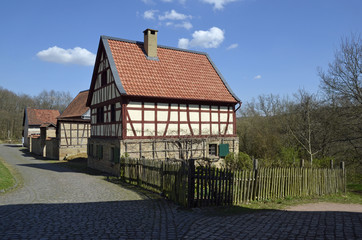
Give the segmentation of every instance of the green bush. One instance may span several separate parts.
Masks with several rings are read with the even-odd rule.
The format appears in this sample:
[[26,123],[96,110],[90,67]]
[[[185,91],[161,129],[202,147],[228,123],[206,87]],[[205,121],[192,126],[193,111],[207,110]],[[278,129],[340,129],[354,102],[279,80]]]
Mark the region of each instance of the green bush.
[[300,162],[299,155],[299,150],[293,147],[281,147],[281,149],[279,153],[280,163],[280,165],[286,167],[295,166],[299,166]]
[[253,167],[253,162],[249,155],[243,152],[239,152],[238,156],[234,153],[229,153],[225,158],[225,163],[227,167],[233,170],[251,170]]
[[[315,168],[330,168],[331,159],[332,160],[335,160],[331,157],[324,157],[322,158],[315,158],[314,157],[312,166]],[[339,167],[335,165],[338,164],[334,161],[334,168]]]

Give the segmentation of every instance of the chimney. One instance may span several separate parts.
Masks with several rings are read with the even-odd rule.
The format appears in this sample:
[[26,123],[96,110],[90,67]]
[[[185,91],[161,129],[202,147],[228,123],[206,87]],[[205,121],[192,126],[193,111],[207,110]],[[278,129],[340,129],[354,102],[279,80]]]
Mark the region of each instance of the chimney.
[[143,31],[144,35],[144,47],[146,54],[148,58],[157,58],[157,30],[149,29],[147,29]]

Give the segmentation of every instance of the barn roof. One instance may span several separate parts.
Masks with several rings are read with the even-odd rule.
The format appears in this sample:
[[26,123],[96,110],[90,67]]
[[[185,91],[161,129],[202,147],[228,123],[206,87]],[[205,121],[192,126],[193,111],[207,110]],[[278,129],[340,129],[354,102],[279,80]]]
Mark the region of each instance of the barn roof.
[[81,118],[89,109],[90,108],[86,106],[86,104],[89,92],[87,89],[86,91],[82,91],[78,93],[78,94],[67,107],[64,111],[58,118],[59,119],[79,118]]
[[60,115],[59,110],[42,109],[38,109],[28,108],[26,109],[28,120],[28,124],[31,125],[40,125],[44,123],[49,123],[55,125],[56,125],[57,121],[57,117]]
[[[104,49],[110,65],[116,84],[121,95],[130,96],[151,97],[160,98],[190,100],[235,103],[240,102],[210,58],[207,53],[192,51],[181,49],[157,45],[157,60],[148,58],[145,53],[143,42],[139,42],[105,36],[101,36],[90,90],[94,87],[96,75],[101,52]],[[92,95],[91,91],[87,105],[90,105]]]

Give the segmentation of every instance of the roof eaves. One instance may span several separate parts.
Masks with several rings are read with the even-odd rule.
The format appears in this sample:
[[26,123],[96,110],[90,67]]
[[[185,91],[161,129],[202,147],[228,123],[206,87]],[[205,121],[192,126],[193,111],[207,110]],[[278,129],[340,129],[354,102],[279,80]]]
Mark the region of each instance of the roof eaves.
[[117,68],[115,64],[111,50],[107,40],[112,38],[110,38],[106,36],[101,36],[101,37],[106,54],[107,55],[111,70],[114,78],[115,78],[115,82],[118,89],[121,94],[127,94],[123,86],[120,78],[118,72]]

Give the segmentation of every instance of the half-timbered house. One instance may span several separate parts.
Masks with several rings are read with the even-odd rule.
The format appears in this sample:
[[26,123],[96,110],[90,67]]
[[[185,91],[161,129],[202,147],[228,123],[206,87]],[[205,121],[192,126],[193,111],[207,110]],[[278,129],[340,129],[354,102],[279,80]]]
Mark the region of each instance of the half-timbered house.
[[87,153],[87,142],[90,135],[90,109],[86,105],[87,100],[89,91],[87,90],[79,93],[67,107],[64,111],[57,119],[57,128],[58,154],[56,158],[59,158],[61,160],[69,156],[81,153]]
[[205,158],[218,159],[223,157],[230,152],[237,152],[239,143],[236,133],[236,116],[235,112],[240,105],[240,100],[232,91],[219,71],[206,53],[157,45],[157,30],[148,29],[144,30],[144,42],[133,41],[104,36],[101,35],[87,103],[91,110],[91,135],[88,142],[88,166],[112,173],[118,174],[117,162],[120,156],[127,156],[140,158],[169,159]]

